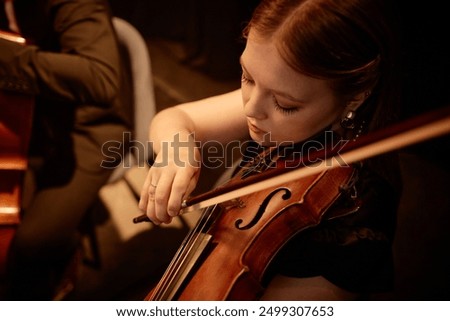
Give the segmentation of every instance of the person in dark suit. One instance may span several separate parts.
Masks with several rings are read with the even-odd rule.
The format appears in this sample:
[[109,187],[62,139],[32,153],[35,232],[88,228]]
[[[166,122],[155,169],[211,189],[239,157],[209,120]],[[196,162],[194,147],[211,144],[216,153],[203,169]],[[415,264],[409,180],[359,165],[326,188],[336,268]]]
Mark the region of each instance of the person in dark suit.
[[0,38],[0,89],[34,95],[35,104],[30,150],[30,168],[35,180],[35,187],[30,201],[24,205],[23,217],[11,245],[8,260],[6,300],[49,300],[55,298],[65,270],[75,255],[79,242],[78,228],[81,220],[96,198],[100,188],[107,180],[111,172],[101,161],[112,160],[101,147],[107,141],[122,141],[123,132],[128,129],[127,115],[123,108],[126,97],[120,94],[124,88],[122,62],[108,3],[102,0],[5,0],[0,21],[2,30],[18,33],[30,41],[25,46]]

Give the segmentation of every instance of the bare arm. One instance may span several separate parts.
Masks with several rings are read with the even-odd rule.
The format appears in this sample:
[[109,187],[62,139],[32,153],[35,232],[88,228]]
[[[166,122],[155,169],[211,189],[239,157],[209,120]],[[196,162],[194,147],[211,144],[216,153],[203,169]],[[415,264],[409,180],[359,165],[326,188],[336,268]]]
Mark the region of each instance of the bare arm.
[[182,200],[186,198],[196,186],[200,172],[201,164],[200,145],[212,140],[225,144],[233,140],[242,140],[248,136],[246,121],[242,108],[242,101],[240,89],[229,93],[179,105],[165,110],[157,114],[152,121],[149,134],[156,155],[155,162],[148,174],[141,193],[140,208],[154,223],[158,224],[162,222],[169,223],[173,217],[179,213]]
[[[182,104],[162,111],[156,115],[152,121],[150,128],[150,140],[154,143],[156,148],[161,141],[169,141],[173,140],[174,134],[184,131],[188,133],[195,133],[195,139],[199,142],[204,143],[209,140],[213,140],[225,143],[236,139],[245,139],[248,135],[248,131],[242,105],[241,89],[228,93]],[[157,148],[154,152],[158,153]]]

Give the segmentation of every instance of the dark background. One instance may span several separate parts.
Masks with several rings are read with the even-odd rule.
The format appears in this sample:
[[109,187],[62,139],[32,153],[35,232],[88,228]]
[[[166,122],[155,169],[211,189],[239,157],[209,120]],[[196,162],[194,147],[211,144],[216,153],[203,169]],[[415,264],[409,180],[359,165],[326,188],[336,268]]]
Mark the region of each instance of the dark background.
[[[238,58],[244,45],[241,39],[241,30],[259,0],[175,0],[157,1],[135,0],[110,0],[114,14],[130,22],[147,38],[161,38],[176,41],[183,45],[186,56],[181,58],[185,63],[217,78],[226,79],[240,76]],[[402,31],[402,48],[406,105],[404,110],[405,116],[450,103],[450,96],[448,86],[450,78],[449,46],[447,44],[450,27],[446,11],[440,1],[428,1],[424,3],[414,3],[404,0],[393,0],[396,5],[397,19]]]

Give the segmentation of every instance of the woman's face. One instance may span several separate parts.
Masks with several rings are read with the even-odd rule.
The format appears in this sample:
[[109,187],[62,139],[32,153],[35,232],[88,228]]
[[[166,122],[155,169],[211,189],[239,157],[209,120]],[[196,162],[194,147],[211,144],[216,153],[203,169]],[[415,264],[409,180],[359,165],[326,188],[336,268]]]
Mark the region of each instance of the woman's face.
[[272,41],[261,38],[254,38],[250,32],[246,46],[241,58],[241,63],[243,71],[242,80],[242,91],[244,110],[247,119],[250,135],[252,139],[266,146],[276,145],[303,141],[318,133],[327,127],[339,121],[343,113],[344,107],[338,100],[326,81],[313,78],[304,75],[289,67],[281,57]]

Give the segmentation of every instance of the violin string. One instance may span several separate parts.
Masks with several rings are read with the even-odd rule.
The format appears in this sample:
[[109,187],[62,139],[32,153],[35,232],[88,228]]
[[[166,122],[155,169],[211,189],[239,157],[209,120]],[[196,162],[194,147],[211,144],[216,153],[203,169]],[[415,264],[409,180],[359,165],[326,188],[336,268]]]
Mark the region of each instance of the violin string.
[[198,245],[201,241],[200,239],[204,237],[204,231],[217,207],[217,205],[212,206],[204,210],[198,224],[196,226],[191,232],[185,245],[181,254],[177,260],[178,264],[174,265],[172,273],[173,277],[172,278],[172,282],[179,273],[189,258],[189,254],[196,249]]
[[190,231],[177,251],[174,257],[169,265],[160,282],[155,289],[155,299],[160,300],[168,296],[167,292],[171,290],[171,286],[184,265],[189,255],[198,243],[203,231],[207,225],[212,216],[212,213],[216,210],[217,204],[211,207],[205,208],[195,227]]
[[179,264],[180,257],[182,257],[186,248],[187,244],[191,242],[192,236],[196,233],[197,225],[196,225],[195,229],[190,230],[190,231],[183,241],[183,242],[177,251],[174,257],[165,272],[159,284],[155,291],[156,295],[156,300],[161,300],[167,295],[165,295],[169,289],[170,284],[172,284],[175,277],[176,273],[179,269]]

